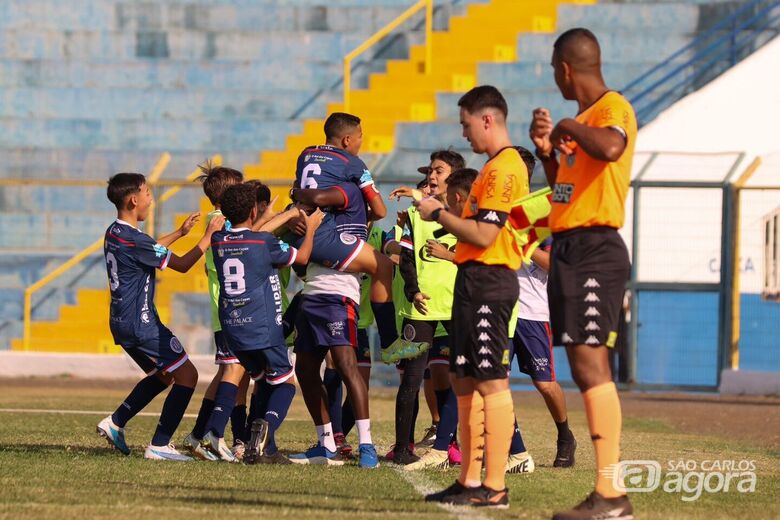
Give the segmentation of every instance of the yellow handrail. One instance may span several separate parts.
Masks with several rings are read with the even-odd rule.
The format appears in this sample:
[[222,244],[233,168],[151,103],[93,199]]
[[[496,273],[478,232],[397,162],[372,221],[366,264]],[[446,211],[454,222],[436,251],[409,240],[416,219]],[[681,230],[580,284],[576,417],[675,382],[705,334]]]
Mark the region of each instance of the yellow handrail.
[[[84,259],[98,251],[102,247],[104,239],[101,237],[71,258],[53,271],[49,273],[39,280],[25,289],[24,296],[24,301],[23,346],[24,350],[29,350],[31,338],[31,307],[32,295],[40,289],[58,278],[63,274],[79,263]],[[158,180],[169,163],[171,159],[170,153],[165,152],[160,157],[151,172],[148,180],[150,185]]]
[[420,0],[405,11],[377,32],[344,57],[344,108],[345,112],[349,112],[351,91],[351,68],[353,60],[418,12],[420,9],[425,8],[425,15],[426,19],[425,28],[425,74],[430,74],[432,62],[432,43],[433,21],[433,0]]

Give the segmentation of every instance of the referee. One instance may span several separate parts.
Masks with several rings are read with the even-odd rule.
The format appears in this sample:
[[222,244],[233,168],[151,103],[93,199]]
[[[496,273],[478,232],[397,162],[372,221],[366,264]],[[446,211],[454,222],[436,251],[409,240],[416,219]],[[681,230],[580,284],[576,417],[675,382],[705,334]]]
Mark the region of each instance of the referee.
[[554,514],[553,520],[578,520],[607,518],[632,519],[633,510],[624,490],[616,489],[609,473],[619,461],[619,448],[622,418],[619,399],[608,363],[608,350],[616,344],[619,313],[630,268],[627,249],[617,231],[624,223],[624,204],[628,189],[637,128],[634,110],[625,98],[605,85],[601,72],[600,47],[596,37],[587,29],[577,28],[565,32],[555,41],[552,59],[556,84],[565,99],[578,101],[579,111],[575,118],[562,119],[554,126],[549,110],[542,108],[534,109],[530,135],[553,191],[550,225],[554,235],[548,290],[554,344],[565,345],[574,380],[582,394],[596,458],[597,474],[595,489],[585,500],[571,510]]

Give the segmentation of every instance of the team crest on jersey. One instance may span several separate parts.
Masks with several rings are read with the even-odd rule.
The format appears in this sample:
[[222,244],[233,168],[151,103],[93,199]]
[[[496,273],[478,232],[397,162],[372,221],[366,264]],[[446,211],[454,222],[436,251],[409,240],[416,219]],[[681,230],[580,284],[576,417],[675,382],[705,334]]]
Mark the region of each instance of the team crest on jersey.
[[340,235],[340,239],[343,244],[348,245],[352,245],[356,243],[358,239],[357,238],[357,237],[351,234],[346,232],[342,232]]
[[409,341],[413,341],[416,335],[416,331],[414,326],[410,324],[406,324],[403,329],[403,335],[405,340]]
[[574,190],[574,184],[556,183],[554,187],[552,202],[557,203],[569,203],[573,194]]
[[153,247],[156,257],[161,257],[167,254],[167,250],[168,251],[166,247],[159,244],[155,244]]
[[181,343],[178,339],[178,338],[174,336],[174,337],[171,338],[170,343],[170,347],[173,352],[178,353],[182,353],[183,351],[183,347]]
[[311,156],[310,154],[306,154],[304,157],[304,162],[308,162],[310,160]]
[[235,309],[229,313],[229,316],[234,319],[236,319],[240,317],[242,313],[240,309]]
[[290,247],[288,244],[280,240],[279,242],[279,246],[282,251],[286,253],[287,252],[289,251]]
[[217,251],[219,257],[224,257],[225,252],[224,251],[222,248],[219,248]]

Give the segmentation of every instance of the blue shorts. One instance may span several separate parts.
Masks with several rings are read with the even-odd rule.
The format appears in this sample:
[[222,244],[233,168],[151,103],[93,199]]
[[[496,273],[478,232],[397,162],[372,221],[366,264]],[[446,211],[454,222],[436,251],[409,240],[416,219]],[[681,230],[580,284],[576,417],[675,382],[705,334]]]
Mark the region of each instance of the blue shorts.
[[225,334],[221,331],[214,331],[214,339],[216,347],[215,362],[218,365],[235,364],[239,363],[239,360],[231,350],[228,344]]
[[[315,233],[311,255],[309,260],[328,268],[344,272],[358,255],[365,244],[364,240],[350,233],[340,232],[333,226],[324,222]],[[292,245],[299,249],[303,241],[303,237],[294,234],[284,236],[289,239]]]
[[352,346],[357,348],[358,342],[357,326],[359,307],[354,301],[346,297],[337,295],[303,295],[296,321],[296,329],[295,352],[316,352],[320,349],[341,346]]
[[371,351],[367,329],[358,329],[357,334],[357,340],[358,338],[356,354],[358,367],[364,367],[371,368],[372,364],[372,358]]
[[290,356],[289,350],[286,345],[280,345],[261,349],[251,350],[237,351],[236,356],[241,364],[255,381],[263,380],[272,385],[281,384],[293,377],[294,370]]
[[156,337],[141,340],[129,341],[123,341],[121,345],[126,352],[147,375],[151,374],[157,371],[173,372],[188,360],[188,356],[178,338],[168,329],[159,324]]
[[510,367],[512,358],[517,355],[519,370],[530,376],[533,381],[550,382],[556,381],[552,347],[552,337],[549,322],[544,322],[518,319],[515,335],[510,344]]

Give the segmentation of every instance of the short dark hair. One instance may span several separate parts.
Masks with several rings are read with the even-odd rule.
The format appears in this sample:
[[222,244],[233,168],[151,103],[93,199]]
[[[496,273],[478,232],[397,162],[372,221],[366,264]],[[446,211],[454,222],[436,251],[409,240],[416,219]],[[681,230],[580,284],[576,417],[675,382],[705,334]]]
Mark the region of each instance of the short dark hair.
[[245,181],[245,185],[246,184],[253,186],[256,190],[256,199],[258,203],[264,202],[266,203],[270,203],[271,197],[271,193],[270,188],[259,180],[255,179]]
[[435,160],[439,160],[449,165],[453,171],[461,169],[465,167],[465,160],[461,154],[451,149],[442,149],[433,152],[430,156],[430,160],[431,164]]
[[234,225],[244,222],[249,218],[252,210],[256,206],[257,200],[257,189],[251,184],[244,183],[232,185],[226,188],[222,196],[221,203],[221,210],[224,216]]
[[599,68],[601,60],[601,52],[598,40],[594,34],[589,30],[585,28],[574,28],[566,31],[557,38],[554,44],[554,53],[559,60],[567,62],[574,69],[580,71],[591,71]]
[[239,171],[228,167],[212,165],[211,161],[207,161],[197,167],[203,172],[196,179],[202,183],[204,192],[214,206],[219,205],[222,196],[227,187],[243,182],[243,174]]
[[359,125],[360,125],[361,121],[359,117],[346,113],[340,112],[335,112],[326,119],[324,126],[324,129],[326,140],[329,140],[341,137]]
[[488,108],[494,108],[498,110],[503,114],[505,119],[508,115],[508,107],[506,101],[501,93],[496,87],[488,85],[478,86],[473,88],[461,97],[458,102],[458,106],[473,114],[481,110]]
[[448,190],[452,189],[467,195],[471,190],[471,188],[478,175],[477,170],[470,168],[462,168],[453,172],[446,180]]
[[146,183],[146,179],[144,175],[139,173],[117,173],[108,179],[107,198],[115,205],[118,210],[122,209],[125,199],[131,195],[139,192],[142,186]]

